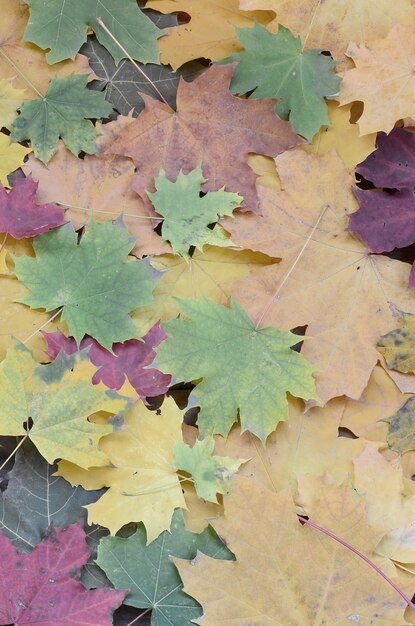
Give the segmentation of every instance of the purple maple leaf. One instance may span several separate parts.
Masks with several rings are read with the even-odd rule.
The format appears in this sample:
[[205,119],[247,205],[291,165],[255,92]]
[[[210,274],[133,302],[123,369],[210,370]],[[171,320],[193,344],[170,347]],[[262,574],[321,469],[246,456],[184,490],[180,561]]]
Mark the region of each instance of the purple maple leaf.
[[48,536],[28,554],[19,554],[5,536],[0,533],[0,552],[2,557],[0,564],[0,625],[19,624],[42,624],[42,626],[88,626],[95,624],[102,626],[111,626],[113,611],[123,602],[126,592],[105,588],[86,590],[79,580],[81,568],[87,561],[90,551],[85,540],[85,534],[79,524],[74,524],[62,529],[52,529]]
[[[166,337],[165,332],[157,322],[141,340],[132,339],[122,343],[114,343],[112,354],[92,338],[85,338],[80,345],[80,350],[89,348],[88,355],[92,363],[98,367],[91,381],[95,384],[101,381],[108,387],[115,390],[119,390],[127,378],[140,398],[144,400],[148,397],[153,397],[165,393],[169,387],[172,376],[164,374],[155,368],[146,368],[153,362],[155,355],[154,348],[160,344]],[[62,349],[68,355],[77,353],[76,340],[66,337],[59,330],[53,333],[43,333],[47,343],[47,354],[53,361]]]
[[8,233],[16,239],[33,237],[65,223],[65,217],[63,209],[52,203],[46,204],[36,204],[35,199],[38,183],[30,178],[18,178],[13,187],[8,193],[0,183],[0,232]]

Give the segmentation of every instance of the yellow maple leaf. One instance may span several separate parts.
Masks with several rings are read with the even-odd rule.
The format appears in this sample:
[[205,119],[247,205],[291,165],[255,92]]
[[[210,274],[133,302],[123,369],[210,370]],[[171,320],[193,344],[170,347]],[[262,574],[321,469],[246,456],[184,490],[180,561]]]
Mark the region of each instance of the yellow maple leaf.
[[356,67],[343,73],[339,99],[341,105],[356,101],[363,101],[364,105],[363,114],[357,122],[362,135],[379,131],[390,132],[397,121],[407,117],[415,118],[415,65],[414,61],[415,49],[415,36],[413,29],[395,24],[385,38],[364,44],[350,43],[346,53],[353,60]]
[[134,166],[130,159],[111,155],[87,155],[82,159],[75,157],[60,140],[58,151],[50,163],[46,166],[38,159],[31,155],[23,167],[24,173],[33,177],[39,184],[36,200],[40,203],[57,202],[68,208],[66,216],[73,224],[75,229],[79,229],[92,218],[97,221],[114,220],[122,213],[124,222],[131,235],[138,239],[132,253],[138,256],[163,253],[171,249],[153,229],[152,220],[146,215],[141,198],[130,189],[135,170]]
[[171,254],[154,257],[151,262],[152,266],[162,274],[153,292],[153,301],[150,305],[138,308],[132,316],[141,334],[147,332],[150,327],[159,320],[163,322],[176,318],[179,313],[179,308],[175,298],[206,298],[222,304],[226,303],[230,293],[226,283],[248,275],[252,271],[276,261],[264,255],[245,250],[224,249],[206,245],[203,252],[195,251],[192,257],[187,259]]
[[17,110],[25,98],[25,89],[15,89],[12,85],[12,80],[0,79],[0,127],[9,127],[17,115]]
[[166,399],[157,414],[147,409],[140,400],[126,414],[124,420],[125,429],[113,433],[103,439],[100,450],[111,460],[109,466],[84,470],[73,464],[63,461],[58,465],[58,475],[62,476],[73,485],[80,484],[86,489],[97,489],[105,486],[110,488],[97,502],[87,506],[89,524],[97,523],[109,529],[113,535],[124,525],[133,521],[138,522],[142,521],[146,527],[148,544],[162,532],[169,529],[174,508],[186,506],[179,479],[175,471],[174,443],[182,439],[181,429],[183,417],[182,412],[171,398]]
[[10,173],[22,166],[24,157],[32,150],[17,143],[11,143],[9,137],[3,133],[0,133],[0,181],[3,186],[10,187],[7,177]]
[[302,355],[315,365],[318,394],[324,401],[345,394],[355,399],[359,398],[379,357],[376,347],[378,337],[396,326],[398,310],[415,311],[415,301],[407,289],[410,265],[383,256],[370,254],[366,246],[353,234],[346,231],[348,216],[358,207],[352,192],[353,179],[335,152],[318,157],[298,149],[284,153],[275,160],[282,183],[282,190],[278,192],[262,187],[258,188],[262,215],[238,215],[224,226],[231,232],[233,242],[247,248],[261,251],[276,258],[284,257],[280,263],[260,269],[232,286],[233,293],[256,322],[262,326],[273,324],[285,330],[307,325],[307,335],[311,338],[302,346]]
[[[186,592],[203,605],[203,618],[194,621],[205,626],[224,626],[243,623],[252,624],[288,626],[347,624],[361,619],[380,626],[403,623],[403,615],[406,604],[395,590],[350,551],[329,537],[306,525],[301,526],[296,516],[294,504],[287,490],[276,494],[246,478],[235,478],[231,495],[225,498],[225,516],[212,525],[235,554],[235,562],[218,561],[199,553],[192,562],[175,560]],[[308,477],[309,488],[313,484],[315,497],[305,511],[310,519],[350,544],[370,558],[382,534],[369,526],[365,519],[363,499],[356,497],[348,483],[338,486],[314,477]]]
[[161,63],[170,64],[175,70],[188,61],[202,57],[215,61],[224,58],[240,48],[234,27],[250,27],[255,19],[261,23],[266,23],[272,19],[272,13],[246,13],[238,10],[238,0],[193,0],[191,4],[186,0],[150,0],[145,6],[165,14],[183,12],[190,14],[190,22],[166,29],[166,36],[159,39],[158,43],[161,54]]
[[296,35],[300,35],[304,46],[308,48],[318,48],[330,51],[334,59],[341,61],[348,45],[351,40],[364,44],[374,39],[384,37],[392,25],[396,22],[410,26],[415,26],[415,11],[410,0],[397,0],[393,2],[385,0],[295,0],[240,0],[240,8],[244,10],[271,10],[278,15],[270,26],[270,30],[276,30],[279,23],[288,28]]
[[402,322],[400,328],[395,329],[379,339],[377,346],[379,351],[383,356],[386,362],[388,369],[393,369],[403,373],[415,374],[415,316],[403,313],[402,316]]

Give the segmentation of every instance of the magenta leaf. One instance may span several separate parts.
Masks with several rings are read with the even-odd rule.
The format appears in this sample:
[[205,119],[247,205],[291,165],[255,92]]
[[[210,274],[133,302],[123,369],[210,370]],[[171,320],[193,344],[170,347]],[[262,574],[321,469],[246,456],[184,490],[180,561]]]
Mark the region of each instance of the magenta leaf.
[[[81,350],[89,348],[88,355],[92,363],[98,368],[92,379],[94,385],[102,381],[110,389],[119,390],[127,378],[137,393],[139,397],[143,399],[163,394],[167,391],[171,381],[171,376],[161,373],[158,369],[148,367],[153,362],[155,355],[155,349],[167,336],[157,322],[141,340],[132,339],[122,343],[114,343],[112,354],[93,339],[89,338],[84,339],[79,346]],[[42,333],[47,343],[47,355],[53,360],[62,349],[68,355],[74,354],[77,350],[75,341],[63,335],[59,330],[54,333]]]
[[111,626],[113,611],[123,602],[126,592],[103,588],[87,591],[79,581],[81,569],[86,562],[90,552],[85,540],[85,534],[79,524],[74,524],[62,529],[52,529],[47,537],[28,554],[19,554],[4,535],[0,533],[0,626],[14,624],[24,625],[41,624],[45,626],[90,626],[96,624],[102,626]]
[[46,204],[36,204],[35,197],[38,185],[32,178],[18,178],[13,187],[8,193],[0,183],[0,232],[8,233],[16,239],[29,237],[33,237],[65,223],[65,218],[63,209],[52,203]]
[[357,173],[378,187],[401,189],[414,186],[415,176],[415,134],[409,131],[395,127],[388,135],[382,132],[378,133],[376,143],[377,149],[366,158],[362,163],[357,166]]

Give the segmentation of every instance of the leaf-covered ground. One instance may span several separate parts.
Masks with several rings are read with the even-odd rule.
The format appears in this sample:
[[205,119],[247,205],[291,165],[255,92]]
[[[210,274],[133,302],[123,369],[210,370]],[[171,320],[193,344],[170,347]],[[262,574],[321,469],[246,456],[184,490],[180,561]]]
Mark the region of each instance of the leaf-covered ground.
[[415,7],[411,0],[103,0],[0,0],[0,625],[41,623],[47,626],[190,626],[194,623],[209,626],[410,626],[415,620],[415,260]]

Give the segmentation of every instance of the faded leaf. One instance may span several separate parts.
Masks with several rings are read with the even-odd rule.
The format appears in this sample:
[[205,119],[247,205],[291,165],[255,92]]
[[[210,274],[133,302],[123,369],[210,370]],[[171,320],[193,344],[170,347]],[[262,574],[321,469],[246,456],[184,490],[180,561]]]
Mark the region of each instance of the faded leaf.
[[415,450],[415,397],[411,396],[401,408],[395,413],[387,418],[383,418],[383,421],[389,424],[387,439],[388,444],[391,449],[401,455],[411,450]]
[[10,187],[7,176],[14,171],[23,165],[23,159],[31,150],[31,149],[10,141],[10,137],[0,132],[0,183],[5,187]]
[[378,351],[382,354],[385,359],[388,368],[404,373],[415,374],[415,315],[405,313],[401,313],[401,327],[393,330],[379,339],[377,346]]
[[11,124],[17,115],[17,110],[20,106],[26,95],[24,89],[17,89],[12,86],[12,81],[5,79],[0,79],[0,127],[5,127],[9,128]]

